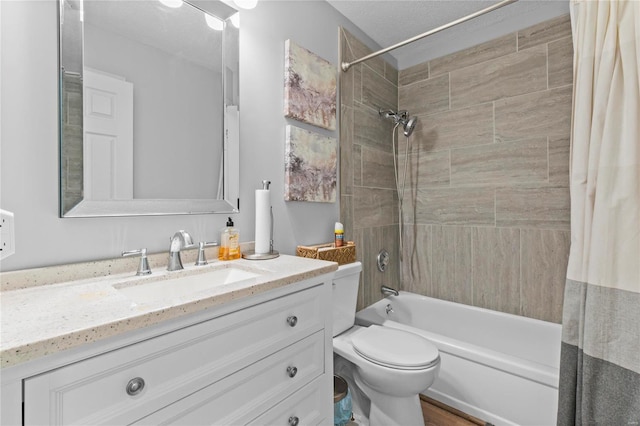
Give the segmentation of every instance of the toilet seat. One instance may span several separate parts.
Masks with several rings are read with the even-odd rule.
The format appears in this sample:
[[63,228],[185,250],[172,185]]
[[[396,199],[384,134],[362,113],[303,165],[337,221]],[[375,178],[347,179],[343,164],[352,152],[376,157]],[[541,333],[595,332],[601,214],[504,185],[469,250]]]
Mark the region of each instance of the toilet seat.
[[403,370],[416,370],[429,368],[439,363],[439,353],[437,347],[431,342],[419,335],[402,330],[375,325],[371,325],[352,336],[352,346],[356,353],[363,358],[373,363],[386,367]]

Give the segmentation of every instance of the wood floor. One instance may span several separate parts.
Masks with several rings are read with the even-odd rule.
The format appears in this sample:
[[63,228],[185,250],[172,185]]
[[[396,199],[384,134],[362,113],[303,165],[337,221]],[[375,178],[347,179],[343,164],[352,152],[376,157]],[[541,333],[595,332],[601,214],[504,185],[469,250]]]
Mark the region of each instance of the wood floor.
[[425,426],[489,426],[490,424],[453,408],[439,402],[423,395],[420,395],[421,403],[425,424]]

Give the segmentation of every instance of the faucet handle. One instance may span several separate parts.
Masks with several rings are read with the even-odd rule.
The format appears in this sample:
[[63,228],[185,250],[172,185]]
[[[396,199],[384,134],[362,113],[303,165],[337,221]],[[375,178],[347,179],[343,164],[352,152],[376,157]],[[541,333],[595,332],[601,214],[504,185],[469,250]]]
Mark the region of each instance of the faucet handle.
[[208,263],[205,257],[205,247],[210,247],[219,246],[219,242],[204,242],[200,241],[199,244],[198,256],[197,260],[195,264],[196,266],[200,266],[207,265]]
[[128,251],[123,251],[121,256],[125,257],[137,255],[140,255],[140,261],[136,275],[138,276],[151,274],[151,271],[149,267],[147,256],[147,251],[146,247],[141,249],[134,250]]

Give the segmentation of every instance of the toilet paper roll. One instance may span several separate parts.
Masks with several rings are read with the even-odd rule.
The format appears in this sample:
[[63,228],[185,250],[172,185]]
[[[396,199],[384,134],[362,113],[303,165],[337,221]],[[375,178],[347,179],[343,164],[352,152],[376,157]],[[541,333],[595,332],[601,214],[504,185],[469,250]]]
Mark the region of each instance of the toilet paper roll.
[[255,219],[255,254],[266,254],[270,253],[271,224],[270,209],[270,190],[260,189],[255,191],[255,202],[256,206]]

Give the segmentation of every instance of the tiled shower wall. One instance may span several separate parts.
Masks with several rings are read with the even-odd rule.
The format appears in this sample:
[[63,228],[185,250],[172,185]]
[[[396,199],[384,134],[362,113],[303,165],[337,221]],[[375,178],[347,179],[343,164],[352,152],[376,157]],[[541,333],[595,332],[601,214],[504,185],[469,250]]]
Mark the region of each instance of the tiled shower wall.
[[[569,243],[569,146],[572,87],[572,44],[569,16],[564,16],[459,52],[400,71],[398,80],[399,108],[418,116],[419,123],[410,141],[410,169],[404,216],[406,240],[402,273],[403,289],[434,297],[560,323]],[[353,210],[355,222],[366,221],[375,212],[369,211],[361,218],[359,211],[377,209],[377,205],[367,204]],[[372,156],[368,145],[353,143],[354,158]],[[381,164],[380,169],[384,175],[390,174]],[[380,149],[380,157],[391,152]],[[363,202],[352,196],[349,201]]]
[[[380,286],[384,284],[394,287],[399,287],[398,232],[398,214],[394,178],[391,132],[393,128],[392,123],[384,120],[378,115],[378,110],[388,108],[397,109],[398,95],[398,74],[394,67],[379,57],[351,67],[347,73],[340,73],[341,120],[340,125],[340,215],[345,227],[345,238],[356,242],[357,259],[363,262],[363,270],[358,298],[358,310],[380,299]],[[344,29],[340,29],[341,61],[350,61],[371,53],[367,47]],[[391,254],[391,262],[386,272],[380,273],[375,266],[377,253],[384,248]]]

